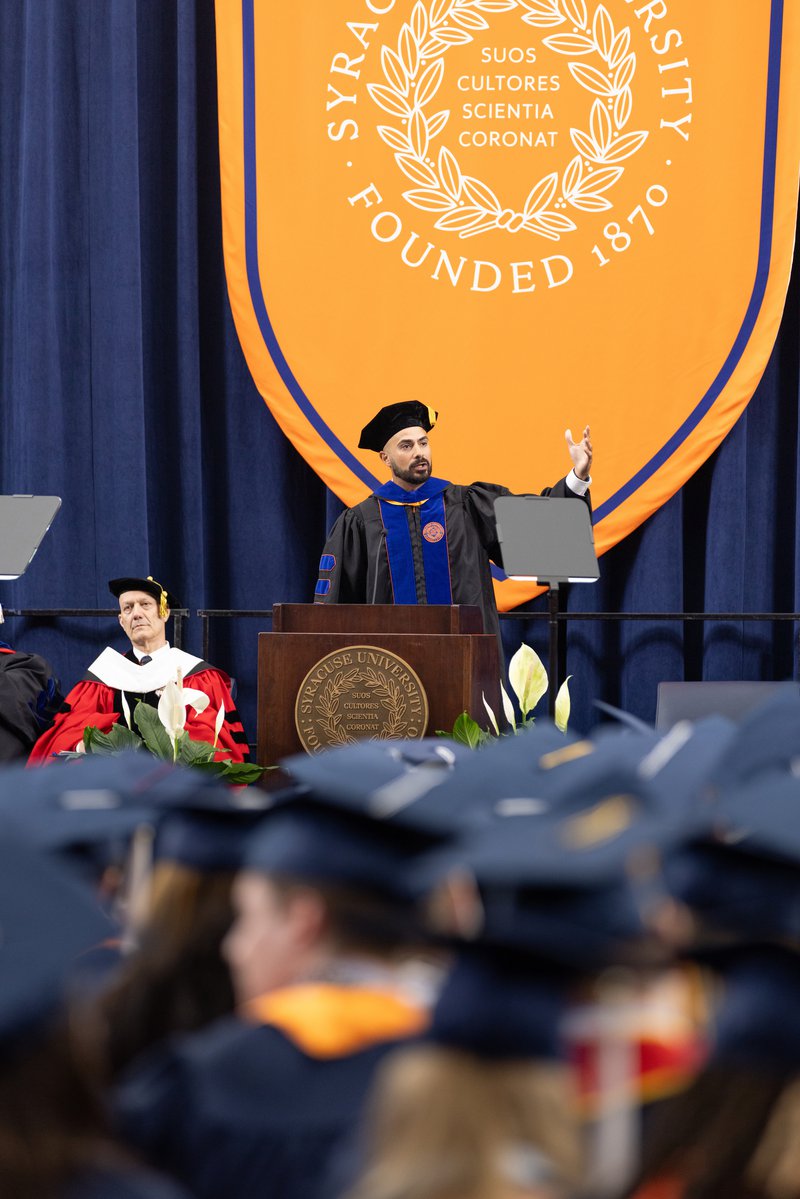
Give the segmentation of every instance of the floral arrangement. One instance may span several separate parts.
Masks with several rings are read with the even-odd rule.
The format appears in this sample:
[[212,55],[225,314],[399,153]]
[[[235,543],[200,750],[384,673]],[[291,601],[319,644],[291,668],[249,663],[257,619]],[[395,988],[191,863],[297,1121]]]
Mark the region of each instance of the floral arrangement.
[[247,785],[260,779],[266,768],[253,764],[218,758],[218,741],[225,717],[225,707],[221,704],[215,722],[215,738],[213,744],[192,739],[185,729],[188,707],[201,714],[211,702],[204,692],[183,686],[180,672],[176,680],[168,683],[161,694],[157,709],[141,701],[137,703],[132,714],[123,691],[122,698],[124,720],[114,724],[107,734],[92,726],[86,727],[83,736],[83,752],[110,755],[126,750],[147,750],[157,758],[197,768],[216,775],[223,781],[237,785]]
[[[501,680],[500,686],[504,716],[511,733],[515,734],[534,722],[533,711],[548,689],[549,683],[547,672],[538,654],[524,642],[512,657],[508,672],[509,684],[518,702],[521,718],[518,722],[514,706]],[[472,748],[478,748],[489,741],[507,734],[501,733],[497,717],[483,693],[483,703],[489,718],[491,727],[484,729],[465,711],[457,719],[451,733],[440,733]],[[554,720],[560,731],[565,732],[568,724],[571,707],[568,683],[571,676],[567,676],[560,688],[556,698]]]

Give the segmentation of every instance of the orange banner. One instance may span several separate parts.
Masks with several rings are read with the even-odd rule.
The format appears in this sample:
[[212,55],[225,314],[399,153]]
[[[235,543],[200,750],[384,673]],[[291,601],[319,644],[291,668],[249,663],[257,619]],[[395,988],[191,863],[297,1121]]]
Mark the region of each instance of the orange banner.
[[[376,455],[355,449],[361,427],[381,405],[413,397],[441,412],[432,443],[434,474],[459,482],[491,480],[523,493],[551,483],[570,469],[563,431],[591,425],[596,454],[592,490],[599,553],[618,542],[670,497],[715,449],[745,407],[767,363],[785,301],[796,225],[800,144],[800,4],[775,0],[421,0],[216,0],[224,248],[229,292],[237,329],[255,382],[287,436],[331,488],[350,505],[384,481]],[[529,597],[531,584],[498,582],[498,604],[506,609]]]

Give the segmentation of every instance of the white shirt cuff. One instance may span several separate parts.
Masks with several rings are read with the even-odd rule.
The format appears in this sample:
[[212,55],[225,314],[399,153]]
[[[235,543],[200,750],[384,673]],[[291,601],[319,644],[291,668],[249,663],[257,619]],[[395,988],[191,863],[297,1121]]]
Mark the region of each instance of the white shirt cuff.
[[568,488],[577,495],[584,496],[591,486],[591,476],[585,480],[580,479],[572,468],[566,478],[565,482]]

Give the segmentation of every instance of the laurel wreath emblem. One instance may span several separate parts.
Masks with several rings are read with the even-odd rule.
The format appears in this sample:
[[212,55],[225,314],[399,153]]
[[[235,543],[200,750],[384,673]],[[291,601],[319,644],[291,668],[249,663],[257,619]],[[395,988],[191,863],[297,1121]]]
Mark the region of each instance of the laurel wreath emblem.
[[[514,234],[522,230],[555,242],[578,227],[565,209],[599,212],[613,207],[605,193],[617,183],[626,169],[620,164],[640,150],[648,136],[648,131],[624,132],[633,111],[632,81],[636,70],[636,54],[630,50],[631,28],[616,29],[605,4],[597,3],[591,16],[585,0],[418,0],[407,23],[401,28],[396,50],[385,44],[381,50],[381,66],[386,83],[367,85],[372,101],[400,122],[402,127],[380,125],[377,133],[392,150],[399,169],[415,186],[402,194],[413,207],[438,214],[435,227],[468,238],[500,228]],[[585,62],[568,62],[572,78],[594,97],[587,130],[570,129],[570,138],[577,153],[562,172],[549,173],[533,185],[521,209],[506,207],[487,183],[463,172],[454,154],[443,144],[434,159],[432,147],[448,123],[450,110],[430,111],[444,76],[444,54],[454,46],[472,43],[477,32],[490,28],[486,15],[524,9],[522,21],[536,28],[554,28],[570,23],[573,31],[547,35],[542,42],[551,50],[572,59],[598,55],[604,69]]]
[[353,744],[356,740],[348,734],[342,723],[343,717],[339,713],[339,698],[346,693],[359,681],[360,673],[357,669],[345,672],[337,672],[320,691],[317,702],[321,714],[320,725],[328,737],[330,744]]
[[379,740],[403,737],[408,727],[408,721],[403,719],[406,713],[407,705],[401,688],[390,676],[379,670],[369,668],[362,671],[357,669],[336,672],[321,689],[317,701],[317,706],[321,715],[319,726],[325,733],[330,745],[354,744],[356,740],[347,730],[340,709],[340,698],[360,683],[370,688],[386,712],[382,729],[371,739]]

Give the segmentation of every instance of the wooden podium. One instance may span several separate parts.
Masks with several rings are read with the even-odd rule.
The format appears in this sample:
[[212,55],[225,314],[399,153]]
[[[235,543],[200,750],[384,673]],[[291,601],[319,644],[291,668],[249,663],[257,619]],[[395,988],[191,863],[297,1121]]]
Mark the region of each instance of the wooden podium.
[[333,744],[345,744],[363,737],[386,739],[432,735],[437,729],[450,730],[463,710],[484,724],[483,692],[495,712],[501,711],[499,686],[501,674],[498,638],[484,633],[480,609],[462,606],[283,604],[273,607],[273,631],[259,633],[257,761],[262,765],[274,765],[280,758],[305,749],[312,753]]

